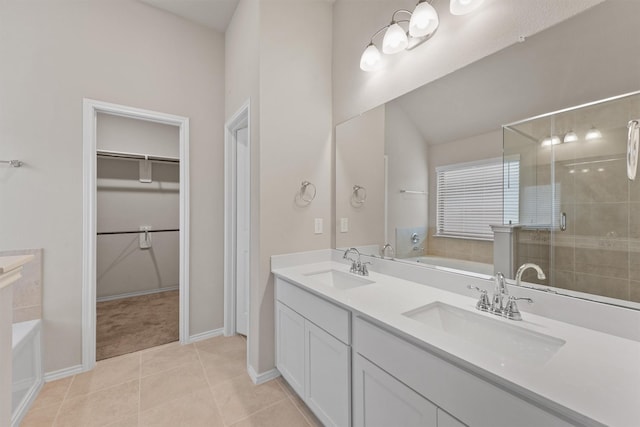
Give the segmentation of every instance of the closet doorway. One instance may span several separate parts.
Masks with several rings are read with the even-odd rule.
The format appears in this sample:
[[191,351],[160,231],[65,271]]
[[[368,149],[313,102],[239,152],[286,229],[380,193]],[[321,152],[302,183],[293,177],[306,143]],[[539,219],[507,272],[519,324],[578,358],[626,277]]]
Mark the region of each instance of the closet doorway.
[[159,113],[85,99],[84,110],[85,200],[85,253],[83,290],[83,369],[91,369],[96,361],[176,341],[188,341],[188,252],[188,192],[188,119]]

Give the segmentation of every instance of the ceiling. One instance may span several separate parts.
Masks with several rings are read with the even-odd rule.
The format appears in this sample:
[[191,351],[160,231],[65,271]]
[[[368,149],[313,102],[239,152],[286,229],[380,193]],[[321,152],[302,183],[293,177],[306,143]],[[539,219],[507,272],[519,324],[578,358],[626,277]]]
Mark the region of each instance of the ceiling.
[[142,2],[169,12],[200,24],[220,32],[224,33],[233,15],[239,0],[139,0]]

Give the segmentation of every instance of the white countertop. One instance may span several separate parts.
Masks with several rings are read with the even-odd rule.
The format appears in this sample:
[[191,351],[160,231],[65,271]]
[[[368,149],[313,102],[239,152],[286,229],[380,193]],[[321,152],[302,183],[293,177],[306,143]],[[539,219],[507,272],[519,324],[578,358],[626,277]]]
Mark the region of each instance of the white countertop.
[[[312,292],[373,320],[422,344],[439,355],[467,368],[488,379],[557,411],[572,415],[579,415],[606,425],[629,427],[640,426],[640,343],[529,313],[522,313],[523,321],[508,320],[475,309],[476,299],[372,271],[367,278],[376,283],[345,290],[340,290],[323,284],[304,274],[331,269],[348,272],[349,267],[341,263],[327,261],[275,269],[273,273]],[[472,311],[476,314],[567,341],[549,360],[542,364],[535,365],[517,361],[506,361],[491,351],[486,351],[401,314],[436,301]]]

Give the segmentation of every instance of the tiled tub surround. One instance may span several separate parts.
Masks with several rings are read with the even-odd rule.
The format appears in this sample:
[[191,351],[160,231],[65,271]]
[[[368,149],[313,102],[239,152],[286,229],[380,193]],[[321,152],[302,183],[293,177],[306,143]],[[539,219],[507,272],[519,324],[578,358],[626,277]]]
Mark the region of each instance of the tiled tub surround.
[[0,426],[7,426],[11,424],[12,404],[12,361],[13,357],[12,344],[13,329],[12,327],[13,285],[21,276],[22,269],[25,264],[32,260],[33,256],[29,255],[22,255],[20,256],[8,256],[0,257]]
[[[476,298],[465,288],[469,283],[491,290],[494,284],[488,281],[422,267],[412,267],[384,260],[362,257],[375,262],[371,266],[369,279],[376,283],[347,290],[338,290],[310,280],[305,273],[329,269],[348,271],[339,251],[319,251],[272,257],[272,267],[274,274],[314,294],[321,296],[361,317],[371,320],[392,332],[409,337],[449,361],[512,392],[585,424],[632,426],[640,420],[640,408],[637,404],[640,400],[640,367],[640,312],[607,306],[510,286],[511,293],[517,296],[530,296],[535,302],[530,308],[520,304],[524,319],[517,326],[567,341],[543,367],[517,363],[501,365],[490,357],[402,315],[406,312],[435,301],[439,301],[505,322],[511,322],[475,310]],[[595,327],[627,338],[586,328]]]
[[437,236],[435,227],[430,227],[427,234],[427,240],[426,255],[458,259],[483,263],[493,264],[493,241],[488,241]]
[[33,259],[28,263],[23,266],[22,277],[13,284],[13,323],[39,319],[42,317],[42,249],[26,249],[18,250],[4,251],[0,252],[0,257],[9,256],[32,255]]

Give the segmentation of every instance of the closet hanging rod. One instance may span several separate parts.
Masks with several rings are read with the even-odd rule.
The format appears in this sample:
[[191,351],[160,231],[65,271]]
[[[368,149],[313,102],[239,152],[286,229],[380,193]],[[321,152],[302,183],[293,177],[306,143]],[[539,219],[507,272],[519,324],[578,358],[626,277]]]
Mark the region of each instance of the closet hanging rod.
[[155,230],[153,229],[151,230],[140,230],[130,231],[108,232],[97,232],[97,235],[107,235],[128,234],[152,233],[165,232],[176,232],[181,230],[179,229],[159,229]]
[[146,160],[165,162],[175,163],[179,163],[180,159],[176,157],[164,156],[141,154],[143,153],[123,152],[108,150],[97,150],[96,152],[97,156],[101,157],[110,158],[118,158],[134,160]]

